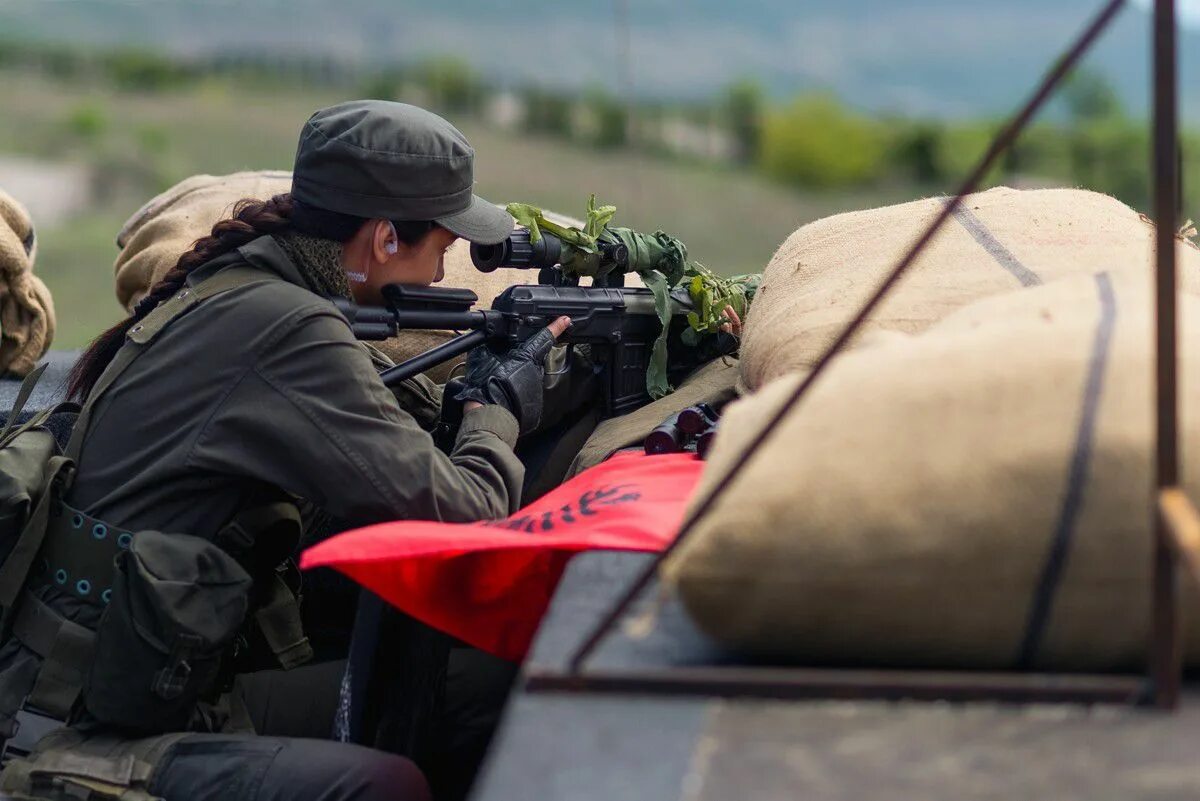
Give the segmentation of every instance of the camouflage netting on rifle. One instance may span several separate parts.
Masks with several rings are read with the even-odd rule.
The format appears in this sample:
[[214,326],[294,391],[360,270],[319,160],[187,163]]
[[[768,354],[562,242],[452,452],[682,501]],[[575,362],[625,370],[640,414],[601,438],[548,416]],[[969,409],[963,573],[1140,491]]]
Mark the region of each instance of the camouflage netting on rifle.
[[[918,333],[962,306],[986,297],[1080,273],[1144,271],[1152,259],[1153,228],[1144,217],[1114,198],[1088,191],[1068,189],[1030,190],[997,189],[969,196],[860,331],[859,342],[877,332]],[[941,210],[948,199],[932,198],[899,205],[837,215],[802,226],[786,240],[767,266],[753,312],[747,321],[741,351],[743,384],[752,390],[788,373],[808,370]],[[1186,281],[1196,281],[1200,273],[1200,251],[1190,244],[1179,248],[1180,258],[1189,266],[1180,273]]]
[[529,229],[531,242],[537,242],[544,230],[562,241],[561,268],[565,276],[597,278],[621,268],[603,256],[604,245],[623,244],[628,256],[624,267],[631,277],[636,276],[654,295],[656,311],[662,325],[662,332],[655,342],[647,374],[647,389],[652,399],[662,398],[673,390],[668,380],[668,328],[673,311],[670,291],[679,286],[687,290],[692,306],[681,344],[686,347],[697,347],[705,336],[716,334],[727,321],[726,308],[731,307],[740,319],[745,319],[761,280],[759,273],[724,278],[690,257],[682,241],[661,231],[651,234],[609,225],[616,213],[616,206],[597,206],[594,193],[588,200],[584,224],[567,227],[547,218],[541,209],[527,204],[513,203],[506,207],[520,225]]
[[[1148,637],[1152,542],[1150,519],[1154,451],[1152,277],[1142,252],[1122,271],[1070,276],[966,305],[916,335],[894,334],[841,354],[746,465],[667,566],[687,608],[700,627],[722,643],[744,651],[806,663],[987,669],[1029,668],[1074,671],[1140,670],[1145,662]],[[1187,289],[1180,294],[1180,392],[1185,488],[1193,499],[1200,492],[1200,309],[1194,260],[1187,261]],[[803,376],[795,373],[728,407],[696,501],[703,499]],[[1193,585],[1186,584],[1188,664],[1200,666],[1200,600]]]

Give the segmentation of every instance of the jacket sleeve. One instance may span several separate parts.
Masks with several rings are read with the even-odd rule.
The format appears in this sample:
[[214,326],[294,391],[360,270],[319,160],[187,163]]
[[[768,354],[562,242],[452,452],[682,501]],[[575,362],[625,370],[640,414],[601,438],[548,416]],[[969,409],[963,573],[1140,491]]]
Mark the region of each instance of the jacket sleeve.
[[[443,386],[436,383],[423,374],[419,374],[388,389],[397,400],[401,408],[413,416],[422,429],[432,431],[440,420]],[[396,365],[391,358],[367,341],[361,343],[368,353],[377,373]]]
[[356,526],[400,518],[462,522],[503,517],[517,509],[525,470],[512,451],[518,428],[515,418],[505,409],[488,406],[466,414],[455,446],[449,457],[437,449],[429,435],[403,410],[376,374],[367,352],[351,335],[343,320],[330,311],[316,309],[298,316],[269,347],[264,348],[197,437],[188,459],[191,467],[260,479],[307,499]]

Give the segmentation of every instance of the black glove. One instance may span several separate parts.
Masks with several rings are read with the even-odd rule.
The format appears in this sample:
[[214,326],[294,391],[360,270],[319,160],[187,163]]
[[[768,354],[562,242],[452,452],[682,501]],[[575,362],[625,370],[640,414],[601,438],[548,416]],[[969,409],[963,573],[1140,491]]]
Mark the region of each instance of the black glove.
[[456,400],[499,405],[509,410],[517,420],[522,434],[535,430],[540,422],[543,408],[544,378],[544,362],[555,342],[555,336],[547,329],[543,329],[507,354],[498,355],[485,347],[477,347],[469,353],[467,363],[467,387],[455,396]]

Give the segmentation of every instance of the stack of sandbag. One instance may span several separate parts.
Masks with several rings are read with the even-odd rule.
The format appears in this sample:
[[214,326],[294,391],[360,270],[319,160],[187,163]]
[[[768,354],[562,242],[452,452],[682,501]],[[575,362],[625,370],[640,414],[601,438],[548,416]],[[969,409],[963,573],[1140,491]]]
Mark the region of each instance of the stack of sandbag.
[[[198,239],[208,234],[215,223],[230,216],[235,203],[244,198],[265,199],[291,190],[291,173],[284,171],[253,171],[221,176],[199,175],[185,180],[151,200],[127,221],[116,240],[121,251],[114,265],[118,301],[129,311],[175,264],[179,257]],[[490,306],[496,295],[514,284],[537,282],[536,272],[506,269],[484,274],[474,268],[469,255],[469,243],[460,239],[448,250],[444,260],[445,277],[439,286],[468,288],[476,292],[481,307]],[[380,349],[396,362],[419,354],[452,337],[454,333],[445,331],[412,331],[379,344]],[[460,357],[426,373],[436,380],[443,380]],[[579,221],[547,212],[548,217],[564,225],[580,225]],[[640,285],[636,276],[630,276],[629,286]]]
[[36,238],[32,221],[26,209],[12,197],[0,189],[0,373],[6,372],[24,376],[32,370],[51,345],[55,330],[55,312],[50,292],[42,281],[32,272],[36,254]]
[[[862,328],[858,342],[878,332],[918,333],[949,313],[975,300],[1080,273],[1144,271],[1152,260],[1153,228],[1147,220],[1118,200],[1094,192],[1070,189],[1019,190],[999,188],[969,196]],[[836,215],[801,227],[786,240],[769,263],[746,325],[741,352],[743,384],[752,390],[777,377],[810,368],[947,203],[946,198],[932,198],[894,206]],[[1200,263],[1200,251],[1191,245],[1180,249],[1180,256],[1193,265]],[[1186,280],[1196,281],[1197,271],[1187,270]]]
[[[923,333],[879,339],[839,356],[742,469],[667,567],[699,627],[721,642],[744,651],[808,663],[996,669],[1123,670],[1144,666],[1149,635],[1154,434],[1153,277],[1142,267],[1117,272],[1079,275],[977,302],[951,313]],[[1180,294],[1180,397],[1185,489],[1200,500],[1200,297],[1187,291]],[[698,499],[705,497],[803,377],[796,373],[727,408]],[[1200,604],[1192,586],[1186,587],[1188,661],[1200,665]]]
[[291,187],[291,173],[286,171],[246,171],[222,176],[198,175],[185,179],[147,202],[127,220],[117,236],[117,245],[121,250],[114,265],[116,295],[119,303],[129,311],[169,271],[196,240],[208,235],[215,223],[230,216],[235,204],[243,198],[267,199],[278,194],[289,192]]

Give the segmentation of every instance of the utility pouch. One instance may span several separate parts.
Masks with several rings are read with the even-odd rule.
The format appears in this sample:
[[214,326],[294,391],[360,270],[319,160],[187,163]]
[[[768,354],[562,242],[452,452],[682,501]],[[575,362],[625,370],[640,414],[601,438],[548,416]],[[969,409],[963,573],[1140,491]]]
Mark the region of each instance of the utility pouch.
[[248,612],[252,579],[236,559],[208,540],[193,536],[145,531],[137,533],[130,548],[118,555],[111,599],[98,626],[95,657],[84,693],[87,710],[101,722],[145,734],[186,730],[198,701],[215,696],[223,658],[233,642]]
[[45,488],[45,469],[48,462],[58,451],[53,435],[46,429],[36,428],[24,432],[0,446],[0,561],[7,557],[15,545],[29,517],[36,502]]
[[[80,408],[73,404],[62,404],[31,415],[24,423],[17,423],[47,366],[43,364],[30,373],[23,381],[14,404],[0,433],[0,563],[4,562],[17,545],[35,513],[38,503],[47,492],[61,468],[49,469],[57,463],[60,451],[57,441],[47,425],[53,414],[65,412],[76,413]],[[8,592],[0,592],[0,603],[11,604],[19,587],[13,585]],[[10,576],[10,583],[24,582],[24,576]],[[59,479],[66,479],[65,472]],[[22,561],[21,567],[29,567]]]

